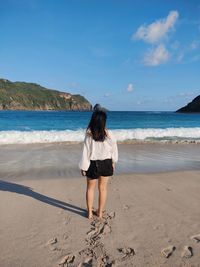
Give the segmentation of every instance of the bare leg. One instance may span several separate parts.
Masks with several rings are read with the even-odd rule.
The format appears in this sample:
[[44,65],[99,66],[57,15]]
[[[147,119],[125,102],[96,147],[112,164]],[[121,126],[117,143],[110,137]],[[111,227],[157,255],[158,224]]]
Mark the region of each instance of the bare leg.
[[105,177],[101,176],[102,177],[99,177],[98,181],[99,197],[99,201],[98,205],[99,204],[98,210],[97,214],[98,212],[98,217],[101,218],[102,218],[103,210],[105,206],[107,194],[107,185],[109,177]]
[[96,179],[91,179],[87,178],[87,185],[86,196],[86,200],[88,212],[88,218],[91,219],[93,214],[92,215],[92,211],[94,196],[94,192],[96,183]]

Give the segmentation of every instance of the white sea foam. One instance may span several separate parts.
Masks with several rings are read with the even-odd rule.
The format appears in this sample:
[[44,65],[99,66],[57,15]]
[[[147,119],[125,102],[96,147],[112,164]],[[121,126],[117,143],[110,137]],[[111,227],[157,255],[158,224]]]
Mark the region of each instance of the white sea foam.
[[[16,144],[25,143],[23,144],[32,143],[40,143],[63,142],[79,142],[84,140],[85,129],[79,129],[79,130],[47,131],[0,131],[0,144]],[[185,128],[179,127],[181,128],[166,128],[162,129],[150,128],[144,129],[140,128],[134,129],[120,129],[112,130],[118,141],[135,140],[158,139],[200,139],[200,127],[190,128]]]
[[196,139],[200,138],[200,127],[190,128],[185,128],[181,127],[179,128],[163,128],[165,129],[157,128],[159,129],[154,128],[140,129],[142,128],[124,130],[126,129],[118,130],[114,130],[114,133],[118,141],[132,140],[133,139],[137,140],[154,139]]
[[78,130],[74,131],[70,130],[58,131],[51,130],[53,131],[0,131],[0,144],[17,144],[24,143],[22,144],[35,143],[46,143],[59,142],[63,142],[67,141],[72,142],[82,141],[84,139],[84,135],[85,131],[83,130]]

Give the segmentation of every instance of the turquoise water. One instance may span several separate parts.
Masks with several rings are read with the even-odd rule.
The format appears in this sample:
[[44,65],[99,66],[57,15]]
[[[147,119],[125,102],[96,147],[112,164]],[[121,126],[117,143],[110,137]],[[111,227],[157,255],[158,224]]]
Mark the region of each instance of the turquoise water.
[[[77,130],[81,128],[86,128],[87,125],[91,116],[91,112],[47,111],[0,111],[0,130],[3,131],[16,130],[14,131],[51,130]],[[169,112],[118,112],[112,111],[107,113],[108,116],[107,125],[110,129],[125,129],[148,128],[189,127],[200,127],[200,114],[184,114]]]
[[[87,126],[91,116],[92,112],[50,111],[0,111],[0,143],[22,143],[62,141],[82,141],[84,136],[84,131]],[[108,118],[107,123],[107,127],[113,130],[117,139],[123,141],[129,139],[137,139],[141,140],[150,139],[200,139],[200,114],[184,114],[169,112],[131,112],[112,111],[107,112]]]

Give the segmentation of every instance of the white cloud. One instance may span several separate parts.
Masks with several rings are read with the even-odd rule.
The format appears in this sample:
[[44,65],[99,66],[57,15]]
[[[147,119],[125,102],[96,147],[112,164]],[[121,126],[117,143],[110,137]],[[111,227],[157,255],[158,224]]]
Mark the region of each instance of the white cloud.
[[193,92],[181,92],[179,93],[175,96],[180,97],[190,97],[196,94]]
[[174,103],[174,99],[169,97],[169,98],[164,99],[163,98],[162,103],[167,104],[173,104]]
[[190,62],[199,61],[199,54],[194,55],[194,54],[198,49],[200,45],[200,41],[198,40],[193,40],[189,45],[180,47],[179,48],[175,54],[174,52],[175,58],[176,56],[176,61],[179,63],[183,61],[183,59],[186,59],[185,63],[186,62]]
[[130,93],[131,92],[134,90],[133,84],[131,83],[129,83],[127,87],[126,91]]
[[179,14],[177,11],[170,11],[167,17],[163,19],[160,19],[156,21],[151,24],[147,25],[143,25],[139,27],[135,34],[133,34],[132,39],[141,40],[142,40],[148,43],[156,43],[158,42],[165,37],[169,31],[169,30],[173,29],[174,25],[178,18]]
[[165,63],[169,60],[170,56],[169,52],[168,51],[163,44],[159,44],[155,49],[153,49],[146,53],[146,55],[144,57],[143,61],[145,65],[153,66],[157,66],[161,64]]
[[199,42],[195,40],[190,44],[190,49],[193,50],[197,49],[199,45]]
[[144,97],[146,98],[138,99],[136,102],[137,105],[149,104],[153,102],[154,101],[156,100],[151,97]]
[[102,96],[105,97],[110,97],[112,95],[110,93],[106,93]]

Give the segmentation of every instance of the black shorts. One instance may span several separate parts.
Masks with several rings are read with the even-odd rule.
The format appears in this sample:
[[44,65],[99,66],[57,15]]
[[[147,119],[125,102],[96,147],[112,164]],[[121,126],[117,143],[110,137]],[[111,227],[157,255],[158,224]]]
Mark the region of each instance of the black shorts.
[[106,159],[104,160],[90,160],[90,165],[87,171],[86,172],[86,176],[91,179],[96,179],[101,176],[112,176],[113,174],[113,172],[112,159]]

